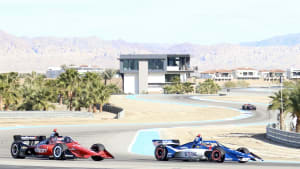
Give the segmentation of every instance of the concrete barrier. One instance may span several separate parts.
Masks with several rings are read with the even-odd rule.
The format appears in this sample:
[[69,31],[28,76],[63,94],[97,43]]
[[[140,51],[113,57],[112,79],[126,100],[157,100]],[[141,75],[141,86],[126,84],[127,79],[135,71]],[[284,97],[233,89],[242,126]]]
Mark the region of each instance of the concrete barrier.
[[287,131],[283,131],[279,129],[277,129],[275,124],[269,124],[266,129],[266,135],[267,139],[283,144],[288,146],[300,148],[300,133],[289,132]]
[[122,108],[108,104],[105,104],[103,107],[103,111],[105,111],[116,114],[115,119],[118,119],[123,118],[124,114],[124,110]]
[[21,119],[40,118],[70,118],[74,117],[81,118],[86,118],[93,117],[93,114],[90,112],[83,112],[61,111],[0,111],[0,119]]

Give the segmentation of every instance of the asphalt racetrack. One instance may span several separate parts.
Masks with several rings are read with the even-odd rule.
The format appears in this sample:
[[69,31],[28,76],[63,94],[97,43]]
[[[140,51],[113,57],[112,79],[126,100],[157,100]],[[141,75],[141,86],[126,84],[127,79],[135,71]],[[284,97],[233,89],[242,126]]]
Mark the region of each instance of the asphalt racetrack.
[[[300,163],[265,162],[251,162],[243,164],[235,162],[216,163],[210,162],[195,162],[170,161],[162,162],[156,161],[153,156],[146,156],[129,153],[128,148],[131,144],[138,130],[143,129],[191,126],[219,125],[234,124],[266,123],[275,117],[270,117],[266,111],[266,105],[257,105],[258,109],[250,118],[233,120],[219,121],[184,123],[164,123],[138,124],[106,124],[84,125],[61,126],[50,126],[23,128],[22,127],[15,129],[0,129],[1,140],[0,141],[0,168],[13,169],[42,168],[44,169],[71,168],[75,169],[80,168],[105,168],[109,169],[130,168],[166,168],[170,169],[199,168],[211,168],[238,169],[263,168],[267,169],[282,168],[300,168]],[[95,143],[101,143],[105,145],[106,149],[114,155],[116,159],[110,160],[105,160],[98,162],[90,159],[84,160],[79,159],[59,161],[54,160],[30,158],[22,159],[13,159],[10,154],[10,146],[13,139],[13,135],[17,134],[28,135],[49,135],[54,127],[57,127],[61,135],[66,135],[70,136],[84,146],[89,147]],[[145,95],[143,96],[136,96],[137,99],[141,98],[151,100],[176,103],[197,104],[217,106],[221,106],[239,109],[241,105],[233,103],[227,103],[197,100],[191,99],[190,96],[182,95]],[[266,94],[261,92],[258,94]]]

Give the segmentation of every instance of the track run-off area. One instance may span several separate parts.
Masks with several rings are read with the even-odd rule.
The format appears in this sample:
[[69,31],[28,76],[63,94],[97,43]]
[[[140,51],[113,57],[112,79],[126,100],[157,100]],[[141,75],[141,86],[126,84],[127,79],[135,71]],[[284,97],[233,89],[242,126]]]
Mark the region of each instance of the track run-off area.
[[[232,162],[219,163],[207,162],[199,162],[193,161],[189,162],[177,161],[168,161],[164,162],[156,161],[153,155],[154,148],[152,144],[152,139],[157,139],[161,137],[160,130],[188,127],[201,127],[208,128],[213,125],[216,128],[231,125],[238,127],[242,126],[261,125],[265,125],[276,118],[267,113],[267,104],[256,104],[258,111],[245,112],[240,110],[241,104],[234,101],[222,101],[213,99],[201,98],[204,96],[176,95],[134,95],[125,97],[138,102],[146,102],[150,104],[157,102],[170,106],[178,104],[179,105],[206,107],[214,107],[228,109],[238,111],[240,115],[235,117],[215,120],[181,122],[155,123],[97,124],[60,125],[32,126],[20,126],[10,127],[0,126],[0,133],[1,137],[0,144],[0,168],[43,168],[47,169],[60,168],[173,168],[225,168],[241,168],[245,169],[250,168],[300,168],[300,161],[284,161],[280,160],[261,162],[251,162],[243,164]],[[10,154],[10,146],[13,140],[13,135],[17,134],[28,135],[50,135],[53,128],[57,128],[61,135],[70,136],[84,146],[89,147],[95,143],[101,143],[105,145],[106,149],[114,155],[116,159],[110,160],[104,160],[100,162],[96,162],[91,160],[78,160],[80,159],[59,161],[30,158],[22,159],[13,159]],[[249,92],[253,93],[256,91],[236,91],[235,94],[240,94],[244,92]],[[259,91],[254,94],[261,94]]]

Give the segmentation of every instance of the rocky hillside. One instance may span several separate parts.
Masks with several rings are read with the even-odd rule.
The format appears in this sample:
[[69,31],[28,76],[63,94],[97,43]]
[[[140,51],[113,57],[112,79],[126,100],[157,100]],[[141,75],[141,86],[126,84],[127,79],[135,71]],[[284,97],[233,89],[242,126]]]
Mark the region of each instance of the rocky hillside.
[[252,67],[260,69],[264,68],[280,68],[285,69],[289,67],[300,67],[300,45],[286,46],[262,46],[244,45],[222,44],[207,46],[187,43],[170,45],[166,44],[154,44],[130,43],[121,40],[109,41],[102,40],[96,37],[78,38],[66,38],[44,37],[33,38],[17,37],[0,31],[0,72],[16,71],[21,72],[31,72],[32,70],[40,72],[45,72],[49,66],[59,66],[63,64],[87,64],[98,65],[105,68],[109,67],[116,68],[120,67],[117,59],[120,54],[139,53],[190,53],[192,57],[192,66],[198,66],[200,70],[223,68],[232,68],[244,66]]

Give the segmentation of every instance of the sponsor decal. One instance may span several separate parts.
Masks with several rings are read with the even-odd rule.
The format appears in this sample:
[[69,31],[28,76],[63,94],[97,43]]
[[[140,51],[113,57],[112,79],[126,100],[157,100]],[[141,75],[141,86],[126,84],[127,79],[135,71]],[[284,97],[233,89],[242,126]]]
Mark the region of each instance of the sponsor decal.
[[46,148],[41,148],[37,147],[33,150],[38,153],[43,153],[47,152],[48,148],[44,149]]
[[186,157],[190,157],[197,156],[197,153],[195,152],[184,152],[184,156]]

